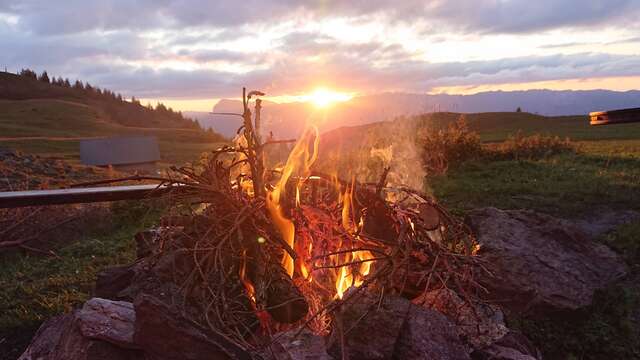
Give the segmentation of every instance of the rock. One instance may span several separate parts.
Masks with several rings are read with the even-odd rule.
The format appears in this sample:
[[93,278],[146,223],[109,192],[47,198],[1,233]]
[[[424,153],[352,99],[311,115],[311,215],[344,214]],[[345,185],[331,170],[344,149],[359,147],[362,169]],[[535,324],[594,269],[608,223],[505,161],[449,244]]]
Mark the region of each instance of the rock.
[[76,317],[82,335],[89,338],[103,340],[123,348],[139,348],[133,343],[135,319],[136,318],[132,302],[114,301],[97,298],[92,298],[86,302],[81,310],[77,312]]
[[[375,296],[366,292],[361,296],[344,304],[335,316],[333,328],[327,344],[327,348],[330,355],[337,359],[342,358],[342,339],[344,338],[344,347],[347,352],[347,359],[391,359],[397,339],[403,326],[410,302],[403,299],[386,297],[379,305]],[[346,333],[341,334],[342,330]]]
[[119,294],[125,289],[130,286],[134,277],[135,273],[134,265],[127,265],[125,266],[121,266],[108,268],[98,273],[94,293],[96,297],[113,300],[126,300],[133,301],[131,299]]
[[54,350],[60,339],[60,337],[65,328],[69,326],[73,319],[72,315],[67,314],[53,317],[45,321],[40,327],[34,336],[31,342],[23,354],[20,356],[19,360],[53,359],[54,355]]
[[192,360],[241,359],[250,359],[250,355],[242,349],[219,335],[206,332],[181,315],[177,311],[153,297],[146,294],[142,294],[135,299],[134,306],[136,317],[134,342],[155,359],[169,360],[178,359]]
[[411,301],[415,304],[421,305],[427,308],[436,310],[445,315],[456,325],[456,329],[461,339],[469,344],[471,349],[480,349],[494,343],[499,339],[505,336],[508,332],[504,319],[504,315],[500,308],[496,306],[475,301],[465,301],[453,291],[448,289],[440,289],[431,291]]
[[493,344],[483,349],[478,350],[471,355],[474,360],[542,360],[542,353],[531,343],[532,342],[519,332],[509,331],[507,334]]
[[576,226],[593,238],[595,238],[612,231],[622,225],[637,221],[640,221],[640,212],[629,210],[615,210],[604,208],[598,209],[591,215],[583,219],[575,221]]
[[268,359],[307,360],[330,360],[332,359],[327,352],[324,339],[320,336],[316,335],[307,329],[303,329],[299,334],[297,328],[290,331],[276,335],[276,343],[271,350],[274,354],[267,353],[263,356]]
[[488,299],[500,304],[510,311],[543,311],[574,310],[591,304],[594,292],[624,275],[626,271],[625,265],[615,253],[605,246],[594,242],[571,222],[527,210],[515,210],[505,211],[494,208],[482,208],[468,213],[467,222],[476,233],[480,247],[478,254],[485,267],[493,276],[478,270],[478,281],[489,290]]
[[468,353],[463,343],[458,336],[455,325],[445,316],[439,312],[423,308],[412,304],[407,314],[407,318],[395,347],[393,359],[411,360],[415,359],[462,360],[469,359]]
[[121,348],[104,341],[90,339],[82,335],[77,322],[76,313],[54,317],[43,324],[27,349],[18,360],[135,360],[144,358],[144,354],[139,351]]
[[[117,292],[115,299],[134,302],[132,301],[140,294],[150,294],[166,303],[182,302],[184,300],[180,293],[179,288],[174,281],[179,281],[187,276],[192,269],[192,260],[186,252],[165,252],[161,256],[144,258],[132,265],[130,270],[133,274],[129,286]],[[113,286],[114,291],[119,287]],[[124,280],[121,284],[125,284]]]
[[346,352],[347,359],[469,359],[467,353],[455,330],[455,326],[443,315],[435,311],[420,307],[403,298],[388,295],[380,300],[376,295],[366,293],[345,304],[337,317],[337,323],[334,327],[327,343],[327,348],[330,355],[337,359],[342,358],[342,347]]

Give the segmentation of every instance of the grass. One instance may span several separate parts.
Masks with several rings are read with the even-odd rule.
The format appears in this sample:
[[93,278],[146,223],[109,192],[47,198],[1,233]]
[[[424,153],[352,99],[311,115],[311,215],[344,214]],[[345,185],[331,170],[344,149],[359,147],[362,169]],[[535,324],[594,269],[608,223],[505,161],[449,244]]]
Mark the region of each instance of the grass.
[[[486,143],[504,140],[519,131],[524,135],[539,133],[561,137],[570,136],[577,150],[532,156],[519,159],[482,157],[448,168],[444,174],[428,178],[425,188],[461,217],[471,208],[491,206],[507,209],[528,208],[566,217],[578,217],[600,206],[640,210],[640,123],[603,127],[589,127],[586,117],[545,118],[530,114],[503,113],[467,114],[468,129],[479,131],[480,140]],[[89,297],[96,274],[102,268],[116,264],[130,262],[134,256],[133,234],[153,221],[157,214],[144,215],[141,207],[115,205],[119,220],[111,233],[89,234],[57,251],[61,259],[37,257],[21,254],[0,258],[0,347],[0,359],[15,359],[43,319],[69,310]],[[520,329],[542,349],[546,359],[640,358],[640,336],[630,319],[640,304],[640,295],[637,284],[614,284],[597,295],[594,304],[581,312],[540,318],[525,318],[509,319],[510,326]],[[398,139],[388,128],[398,124],[368,124],[363,131],[351,128],[335,132],[322,141],[325,149],[343,149],[336,154],[345,167],[356,168],[357,162],[365,159],[371,163],[364,167],[383,168],[383,163],[373,162],[369,145],[385,148]],[[190,132],[149,130],[159,137],[161,149],[166,162],[194,160],[195,154],[218,145],[204,140],[194,140]],[[636,277],[640,272],[640,223],[623,226],[600,240],[622,254]],[[53,154],[72,159],[76,159],[77,140],[18,140],[0,142],[26,151]],[[445,113],[418,120],[420,126],[444,127],[458,119],[458,115]],[[76,134],[88,133],[102,126],[99,114],[86,113],[86,108],[76,108],[78,119],[93,119],[87,128],[78,128]],[[13,133],[25,137],[35,129],[24,126],[13,126]],[[51,111],[48,119],[56,119],[57,104],[43,106]],[[415,169],[416,158],[405,154],[411,169]],[[47,136],[56,136],[54,127]],[[326,161],[335,167],[337,162]]]
[[48,318],[55,315],[68,312],[89,298],[94,286],[96,275],[102,269],[118,264],[127,264],[135,260],[135,248],[134,235],[154,223],[158,216],[161,208],[157,203],[122,202],[113,204],[114,227],[108,231],[96,232],[86,228],[85,236],[72,242],[56,251],[57,257],[46,257],[17,253],[6,254],[0,257],[0,341],[0,359],[15,359],[20,355],[41,323]]
[[[465,114],[469,129],[478,133],[483,142],[497,142],[506,140],[509,136],[519,132],[525,135],[537,134],[558,136],[562,138],[569,137],[575,141],[630,139],[640,139],[640,124],[633,123],[610,126],[590,126],[588,116],[565,116],[549,117],[526,113],[489,112],[487,113]],[[436,113],[416,117],[409,120],[416,122],[419,127],[430,129],[440,129],[458,120],[461,114],[455,113]]]
[[[426,188],[458,215],[463,216],[465,212],[476,207],[493,206],[505,209],[533,209],[563,217],[572,218],[594,213],[599,207],[640,210],[640,137],[630,130],[626,139],[612,140],[595,140],[572,142],[577,150],[546,156],[517,160],[473,159],[448,170],[446,174],[432,177],[427,180]],[[508,319],[508,326],[520,330],[542,350],[545,359],[640,359],[640,221],[621,227],[597,240],[603,242],[619,253],[629,265],[630,273],[628,279],[597,292],[592,305],[577,312],[540,316],[522,315]]]
[[539,160],[514,160],[494,161],[478,160],[466,163],[457,168],[451,170],[445,175],[428,179],[428,191],[432,193],[446,205],[461,214],[473,208],[485,206],[491,206],[508,209],[529,208],[567,217],[577,217],[602,205],[617,208],[640,209],[640,157],[614,157],[585,153],[559,155]]
[[36,99],[34,100],[0,100],[0,147],[6,147],[44,156],[61,158],[74,162],[79,162],[79,139],[87,137],[122,136],[142,135],[155,136],[158,140],[161,153],[161,162],[168,164],[181,164],[198,157],[201,152],[208,151],[220,146],[221,142],[220,136],[193,129],[175,128],[153,128],[129,127],[108,121],[108,117],[102,110],[80,103],[51,99]]

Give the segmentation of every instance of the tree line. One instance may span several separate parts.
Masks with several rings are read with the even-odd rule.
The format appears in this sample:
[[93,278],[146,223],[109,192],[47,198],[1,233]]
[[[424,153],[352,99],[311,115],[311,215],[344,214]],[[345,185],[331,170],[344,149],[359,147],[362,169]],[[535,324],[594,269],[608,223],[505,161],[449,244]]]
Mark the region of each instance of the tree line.
[[[133,96],[129,102],[119,93],[92,85],[88,82],[83,82],[77,79],[73,83],[67,78],[50,76],[46,70],[39,74],[30,69],[26,68],[20,71],[18,75],[55,86],[72,89],[73,91],[82,93],[87,98],[101,101],[105,110],[116,122],[132,126],[165,126],[170,122],[180,127],[204,130],[197,121],[184,116],[180,111],[176,111],[160,102],[157,103],[155,107],[150,104],[143,106],[138,99]],[[213,133],[211,129],[206,130]]]

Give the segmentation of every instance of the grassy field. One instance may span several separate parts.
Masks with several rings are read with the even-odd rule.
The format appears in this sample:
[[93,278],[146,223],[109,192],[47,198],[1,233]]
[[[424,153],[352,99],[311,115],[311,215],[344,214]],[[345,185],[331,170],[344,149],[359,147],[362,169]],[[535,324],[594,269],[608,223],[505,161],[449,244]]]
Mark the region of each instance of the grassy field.
[[0,360],[12,360],[18,358],[41,323],[49,317],[71,311],[74,307],[88,299],[94,287],[96,275],[102,269],[119,264],[129,264],[135,260],[135,243],[132,238],[137,232],[145,229],[157,221],[162,203],[151,202],[117,202],[112,204],[112,219],[103,219],[112,223],[110,227],[98,229],[85,228],[80,238],[71,239],[63,246],[55,251],[57,257],[49,257],[23,253],[12,253],[0,254],[0,333]]
[[99,109],[81,103],[50,99],[38,99],[34,100],[0,100],[0,146],[40,155],[60,158],[73,162],[79,162],[79,141],[83,138],[114,136],[148,135],[157,137],[159,143],[162,162],[166,164],[180,164],[197,158],[200,153],[217,148],[221,143],[221,137],[193,129],[185,129],[128,127],[111,122],[105,121],[106,115]]
[[[576,131],[576,151],[534,159],[504,160],[472,160],[450,169],[443,175],[428,177],[424,187],[456,214],[463,217],[467,210],[479,207],[492,206],[505,209],[533,209],[566,218],[579,218],[596,215],[603,209],[640,210],[640,124],[628,124],[623,127],[589,128],[583,131]],[[573,313],[550,315],[546,317],[524,315],[509,319],[509,326],[521,330],[542,349],[545,359],[640,359],[640,283],[640,221],[621,227],[597,240],[606,244],[618,252],[628,264],[630,271],[629,278],[597,293],[592,306]],[[494,131],[490,134],[480,134],[483,139],[494,139],[505,135]],[[567,135],[567,128],[560,127],[550,134]],[[605,138],[597,140],[589,132],[591,128]]]
[[[574,140],[580,141],[597,140],[640,139],[640,127],[637,123],[623,124],[612,126],[590,126],[588,116],[569,116],[549,117],[526,113],[491,113],[463,114],[470,129],[478,133],[483,141],[488,142],[503,141],[510,135],[520,132],[526,135],[534,134],[553,135],[561,137],[568,137]],[[409,119],[415,123],[419,129],[440,129],[460,118],[461,114],[455,113],[436,113]]]
[[[427,177],[424,187],[457,215],[462,216],[470,209],[487,205],[507,209],[529,208],[568,218],[580,217],[597,212],[600,207],[640,210],[640,124],[599,127],[588,127],[586,117],[542,118],[529,114],[468,114],[469,127],[479,133],[481,139],[487,143],[501,141],[519,130],[525,133],[543,133],[571,137],[577,146],[577,151],[531,159],[507,160],[485,159],[468,161],[449,169],[446,174]],[[97,271],[110,265],[129,262],[134,258],[132,234],[153,222],[158,216],[135,206],[116,204],[117,219],[112,232],[91,234],[68,244],[57,252],[60,258],[48,258],[22,254],[0,257],[0,344],[0,359],[13,359],[26,344],[40,322],[52,315],[69,310],[89,297]],[[509,325],[522,330],[543,350],[546,359],[579,359],[640,358],[640,339],[629,316],[640,304],[640,293],[636,287],[618,284],[600,293],[592,307],[564,318],[512,318]],[[343,129],[338,138],[336,133],[326,136],[325,148],[340,147],[351,168],[355,167],[350,156],[358,147],[365,148],[364,158],[371,157],[367,148],[353,139],[365,139],[383,147],[398,140],[389,135],[386,125],[375,124],[359,129]],[[610,245],[624,257],[635,275],[640,273],[640,223],[628,225],[598,240]],[[16,144],[30,150],[73,158],[74,140],[31,141],[27,140],[3,140],[0,144]],[[190,142],[189,133],[173,135],[177,145],[162,137],[162,131],[157,131],[163,151],[191,161],[191,155],[210,145],[205,142]],[[437,129],[458,118],[456,114],[436,115],[429,120],[417,119],[420,127]],[[84,136],[92,131],[90,127],[107,126],[99,122],[99,114],[92,115],[88,109],[77,106],[78,117],[95,119],[87,128],[79,128],[72,136]],[[14,135],[33,136],[34,128],[13,126]],[[54,118],[58,104],[50,104],[40,108],[48,108],[50,119]],[[13,104],[15,111],[25,111],[27,104]],[[407,172],[421,165],[417,162],[412,162]],[[54,128],[48,136],[59,136]]]

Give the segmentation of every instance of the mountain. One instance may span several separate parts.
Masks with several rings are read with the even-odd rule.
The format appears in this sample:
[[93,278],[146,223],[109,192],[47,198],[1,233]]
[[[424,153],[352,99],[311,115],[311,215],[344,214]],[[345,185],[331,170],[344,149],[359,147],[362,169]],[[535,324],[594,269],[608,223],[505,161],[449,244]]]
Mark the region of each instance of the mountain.
[[[335,104],[326,109],[318,109],[307,103],[263,103],[264,128],[266,132],[271,131],[279,138],[295,137],[307,123],[314,123],[324,132],[343,126],[352,126],[393,119],[397,117],[439,112],[480,113],[485,112],[513,112],[519,107],[525,112],[548,116],[585,115],[592,111],[634,107],[640,106],[640,91],[619,92],[603,90],[571,91],[530,90],[508,92],[500,91],[486,92],[470,95],[387,93],[355,97],[349,101]],[[204,127],[212,128],[226,136],[232,136],[240,125],[240,118],[200,112],[186,112],[185,114],[195,119]],[[213,112],[242,112],[241,100],[222,100],[213,108]]]

